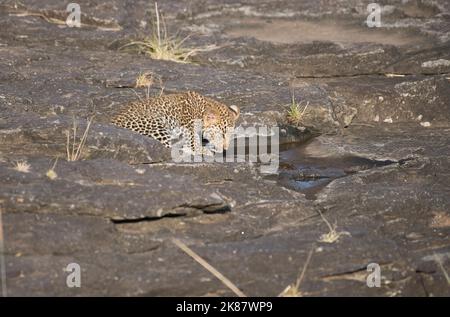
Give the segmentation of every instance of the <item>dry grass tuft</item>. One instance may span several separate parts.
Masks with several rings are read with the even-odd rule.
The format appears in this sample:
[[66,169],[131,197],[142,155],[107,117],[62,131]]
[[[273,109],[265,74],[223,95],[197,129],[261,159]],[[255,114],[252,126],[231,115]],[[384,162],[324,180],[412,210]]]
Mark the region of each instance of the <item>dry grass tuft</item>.
[[58,175],[57,174],[53,169],[51,169],[47,171],[46,175],[49,179],[53,180],[57,178]]
[[53,180],[56,179],[58,175],[57,174],[54,169],[56,168],[56,165],[58,161],[58,157],[57,157],[54,164],[53,165],[46,173],[46,175],[49,179]]
[[336,224],[332,225],[330,223],[323,215],[320,211],[318,211],[323,221],[325,222],[329,229],[329,232],[320,236],[319,242],[329,243],[333,243],[339,240],[340,237],[344,235],[350,236],[350,233],[346,231],[341,231],[339,232],[335,229],[337,229],[337,225]]
[[306,270],[310,262],[312,255],[314,251],[314,248],[312,248],[309,253],[305,263],[302,270],[297,279],[295,284],[292,284],[287,287],[279,294],[279,297],[299,297],[303,296],[303,294],[300,290],[301,281],[302,282],[306,272]]
[[[159,84],[160,90],[159,96],[162,96],[164,89],[164,84],[161,77],[152,73],[153,72],[143,72],[145,73],[140,73],[136,79],[135,84],[135,88],[140,88],[144,87],[147,88],[146,91],[146,98],[149,99],[150,97],[150,88],[155,84],[155,80],[157,80]],[[142,102],[142,100],[134,89],[133,91],[138,97]]]
[[144,87],[147,88],[152,86],[154,82],[153,74],[149,72],[145,72],[147,73],[140,73],[136,79],[135,84],[135,88],[140,88]]
[[74,117],[72,131],[68,130],[66,132],[67,139],[66,146],[67,161],[75,161],[79,160],[82,154],[86,141],[90,127],[95,116],[92,116],[88,121],[84,132],[80,140],[77,142],[77,123]]
[[17,161],[14,165],[13,169],[20,172],[27,173],[30,171],[31,167],[32,166],[25,161]]
[[166,26],[164,20],[159,14],[157,2],[155,2],[155,15],[156,21],[153,22],[153,31],[151,36],[141,41],[133,41],[120,47],[119,50],[134,50],[149,56],[154,59],[165,60],[183,63],[188,63],[190,57],[195,55],[200,52],[205,51],[209,51],[215,49],[216,45],[211,45],[200,48],[189,48],[184,46],[184,42],[190,37],[180,38],[177,36],[168,36]]

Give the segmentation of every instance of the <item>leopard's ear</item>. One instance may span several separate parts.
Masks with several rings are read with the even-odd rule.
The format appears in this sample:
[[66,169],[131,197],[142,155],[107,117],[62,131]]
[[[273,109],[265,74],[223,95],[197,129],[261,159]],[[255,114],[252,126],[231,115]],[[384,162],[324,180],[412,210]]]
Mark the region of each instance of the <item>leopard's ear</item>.
[[236,105],[232,105],[228,108],[231,110],[234,115],[234,116],[236,120],[239,116],[240,114],[240,110]]
[[217,123],[219,119],[219,114],[213,110],[211,109],[207,109],[209,110],[206,110],[203,116],[203,123],[205,127],[208,127]]

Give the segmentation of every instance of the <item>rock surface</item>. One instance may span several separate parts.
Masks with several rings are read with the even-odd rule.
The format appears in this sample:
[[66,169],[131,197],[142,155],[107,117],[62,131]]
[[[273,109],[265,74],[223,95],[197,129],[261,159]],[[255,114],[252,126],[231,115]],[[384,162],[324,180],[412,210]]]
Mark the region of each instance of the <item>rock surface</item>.
[[[173,243],[173,237],[182,241],[233,282],[248,296],[276,296],[295,282],[311,251],[311,259],[299,289],[303,296],[450,296],[450,181],[450,4],[446,1],[393,0],[383,7],[381,28],[365,27],[367,1],[226,1],[166,1],[158,4],[171,34],[192,35],[185,41],[188,47],[216,46],[193,57],[193,63],[175,63],[117,49],[122,45],[150,34],[153,6],[147,1],[80,1],[83,27],[70,29],[63,23],[67,14],[60,1],[7,0],[0,4],[0,223],[3,234],[7,295],[17,295],[233,296],[232,292]],[[191,89],[241,108],[240,126],[280,125],[282,143],[295,141],[308,162],[323,161],[340,166],[351,158],[384,164],[348,166],[309,195],[285,185],[299,178],[329,177],[330,169],[306,165],[308,175],[296,170],[301,162],[281,159],[279,175],[262,175],[258,163],[173,163],[170,151],[151,139],[108,124],[111,118],[126,102],[147,96],[146,88],[134,88],[137,75],[151,72],[156,80],[147,93],[155,95]],[[65,269],[70,262],[81,266],[81,288],[68,288]],[[381,270],[381,287],[369,288],[366,283],[368,263],[379,263]],[[287,115],[293,95],[304,111],[300,121],[294,124]],[[91,119],[84,147],[76,161],[66,159],[76,149]],[[17,168],[17,162],[26,162],[30,167]]]

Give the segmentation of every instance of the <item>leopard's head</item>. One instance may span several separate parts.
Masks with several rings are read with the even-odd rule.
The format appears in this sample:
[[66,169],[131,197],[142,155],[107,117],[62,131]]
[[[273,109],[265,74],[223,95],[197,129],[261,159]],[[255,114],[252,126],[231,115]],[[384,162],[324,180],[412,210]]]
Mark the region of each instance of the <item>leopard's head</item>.
[[216,103],[214,106],[206,107],[203,117],[203,131],[202,129],[203,139],[208,141],[207,147],[212,151],[220,153],[228,149],[234,130],[236,122],[240,114],[240,110],[237,106],[233,105],[229,107],[222,104]]

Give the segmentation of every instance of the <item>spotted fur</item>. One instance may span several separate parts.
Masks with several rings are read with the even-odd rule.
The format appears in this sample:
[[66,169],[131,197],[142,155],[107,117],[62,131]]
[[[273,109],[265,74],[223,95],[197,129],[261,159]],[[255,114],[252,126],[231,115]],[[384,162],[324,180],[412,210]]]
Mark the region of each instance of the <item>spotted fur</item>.
[[[177,136],[187,140],[191,149],[194,153],[204,153],[201,141],[202,138],[208,140],[209,149],[215,152],[221,152],[229,146],[231,134],[234,129],[236,120],[239,116],[239,109],[235,106],[229,107],[219,102],[194,92],[190,91],[185,93],[171,94],[132,103],[127,106],[123,111],[113,118],[112,123],[118,126],[126,128],[151,137],[159,141],[167,147],[171,147]],[[202,136],[196,138],[196,124],[200,124]]]

